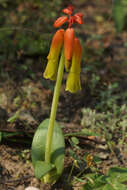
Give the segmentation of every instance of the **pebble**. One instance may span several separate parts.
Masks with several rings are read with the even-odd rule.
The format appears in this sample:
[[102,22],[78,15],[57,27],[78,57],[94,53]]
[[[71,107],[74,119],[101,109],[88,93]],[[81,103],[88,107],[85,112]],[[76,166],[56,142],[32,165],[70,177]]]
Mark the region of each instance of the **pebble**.
[[26,190],[38,190],[40,189],[30,186],[26,188],[24,189]]
[[102,159],[106,159],[104,160],[108,159],[109,155],[109,153],[99,152],[101,153],[98,153],[99,158]]

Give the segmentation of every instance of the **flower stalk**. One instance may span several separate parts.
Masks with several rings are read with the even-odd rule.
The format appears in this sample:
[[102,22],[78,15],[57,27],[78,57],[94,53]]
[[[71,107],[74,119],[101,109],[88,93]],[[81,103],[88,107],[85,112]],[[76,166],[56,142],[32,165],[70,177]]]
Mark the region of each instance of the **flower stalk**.
[[[45,151],[45,163],[48,165],[53,164],[52,162],[51,156],[53,148],[53,140],[56,141],[53,138],[54,126],[55,122],[58,103],[63,74],[65,65],[65,69],[68,73],[68,77],[66,83],[66,90],[72,92],[70,93],[75,93],[79,90],[81,90],[80,77],[80,73],[82,49],[79,39],[75,37],[74,27],[73,29],[72,27],[73,23],[83,24],[82,15],[83,17],[82,13],[77,13],[74,15],[72,15],[74,8],[75,7],[71,6],[71,5],[64,9],[63,8],[63,12],[69,16],[62,16],[60,17],[55,21],[53,26],[56,28],[60,27],[66,22],[68,22],[68,27],[66,30],[62,29],[57,30],[53,37],[51,44],[49,53],[47,59],[48,59],[48,63],[45,70],[43,74],[44,78],[52,80],[57,80],[56,81],[52,103],[51,111],[49,120],[48,129],[46,134]],[[50,172],[48,172],[43,178],[45,183],[49,182],[50,180]],[[58,167],[55,168],[59,175],[59,171],[57,171]],[[60,57],[60,62],[59,60]],[[56,163],[55,166],[57,165]]]
[[62,52],[59,65],[58,70],[57,76],[56,83],[54,91],[53,99],[52,104],[50,116],[48,131],[46,143],[45,152],[45,161],[48,163],[50,163],[51,153],[52,140],[53,136],[54,122],[55,122],[56,114],[58,103],[60,93],[60,89],[63,75],[64,69],[64,50],[63,48]]

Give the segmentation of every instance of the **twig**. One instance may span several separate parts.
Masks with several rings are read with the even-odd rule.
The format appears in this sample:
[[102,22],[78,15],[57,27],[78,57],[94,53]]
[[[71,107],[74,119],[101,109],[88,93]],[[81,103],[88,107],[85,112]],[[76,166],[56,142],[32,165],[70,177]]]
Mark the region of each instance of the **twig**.
[[0,31],[7,31],[11,30],[9,31],[14,30],[27,31],[28,32],[41,34],[43,32],[35,31],[33,30],[28,28],[14,27],[2,27],[4,28],[0,28]]

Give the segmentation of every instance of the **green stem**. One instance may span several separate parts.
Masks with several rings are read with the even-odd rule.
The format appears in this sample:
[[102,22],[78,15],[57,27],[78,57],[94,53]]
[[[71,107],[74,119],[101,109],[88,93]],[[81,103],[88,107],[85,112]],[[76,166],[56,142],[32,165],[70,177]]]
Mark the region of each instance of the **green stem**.
[[75,166],[74,161],[73,162],[69,175],[67,180],[68,182],[68,184],[71,178],[74,167]]
[[58,103],[60,93],[60,89],[63,75],[64,67],[64,50],[62,50],[61,59],[60,57],[60,62],[58,70],[57,78],[55,87],[54,92],[54,94],[52,104],[50,116],[48,131],[46,142],[45,153],[45,161],[48,163],[50,163],[51,152],[52,140],[53,134],[54,124],[56,116],[56,114]]

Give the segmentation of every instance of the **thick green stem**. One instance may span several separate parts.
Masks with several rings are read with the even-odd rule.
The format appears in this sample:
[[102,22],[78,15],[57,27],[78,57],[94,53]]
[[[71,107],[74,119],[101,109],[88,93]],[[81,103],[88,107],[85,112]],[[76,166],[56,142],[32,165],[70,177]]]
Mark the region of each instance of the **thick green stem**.
[[45,153],[45,161],[48,163],[50,163],[51,152],[52,140],[53,134],[54,124],[56,116],[56,114],[58,103],[60,91],[61,84],[63,75],[64,67],[64,50],[62,50],[61,59],[60,57],[60,62],[58,70],[56,84],[55,86],[53,99],[52,104],[50,116],[48,131],[46,142]]

